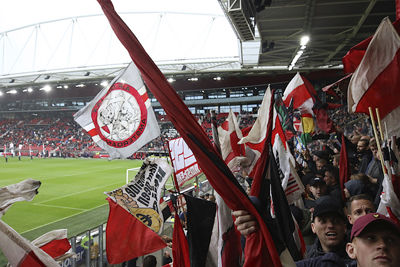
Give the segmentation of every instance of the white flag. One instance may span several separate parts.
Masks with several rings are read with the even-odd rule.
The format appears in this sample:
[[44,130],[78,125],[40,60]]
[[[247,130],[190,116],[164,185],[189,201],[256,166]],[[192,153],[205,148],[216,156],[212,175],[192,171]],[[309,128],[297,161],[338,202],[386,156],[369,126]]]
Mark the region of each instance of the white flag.
[[271,108],[272,92],[269,85],[265,93],[263,100],[260,107],[258,111],[258,116],[251,129],[248,134],[241,139],[237,144],[245,144],[246,147],[245,150],[247,160],[249,163],[246,170],[250,177],[254,177],[255,171],[255,167],[260,157],[265,143],[267,131],[267,127],[270,119],[269,117]]
[[36,180],[31,179],[27,179],[19,183],[0,188],[0,218],[13,203],[20,201],[31,201],[35,196],[39,192],[37,191],[41,184],[41,182]]
[[147,93],[145,85],[136,66],[132,62],[122,73],[113,80],[109,86],[105,88],[88,104],[74,115],[75,121],[83,127],[97,144],[99,146],[108,152],[112,158],[129,157],[147,143],[160,135],[160,131],[149,99]]

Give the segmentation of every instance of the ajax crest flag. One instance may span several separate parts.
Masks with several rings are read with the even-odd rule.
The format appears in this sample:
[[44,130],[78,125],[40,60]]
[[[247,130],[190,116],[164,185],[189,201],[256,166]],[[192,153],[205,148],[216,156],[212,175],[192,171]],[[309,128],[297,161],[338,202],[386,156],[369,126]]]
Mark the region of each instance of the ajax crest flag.
[[125,158],[130,156],[139,149],[150,141],[159,136],[160,132],[155,115],[151,107],[151,103],[148,97],[145,85],[136,66],[132,62],[122,73],[113,80],[109,86],[105,88],[88,104],[74,115],[74,120],[87,131],[97,145],[108,152],[112,158]]

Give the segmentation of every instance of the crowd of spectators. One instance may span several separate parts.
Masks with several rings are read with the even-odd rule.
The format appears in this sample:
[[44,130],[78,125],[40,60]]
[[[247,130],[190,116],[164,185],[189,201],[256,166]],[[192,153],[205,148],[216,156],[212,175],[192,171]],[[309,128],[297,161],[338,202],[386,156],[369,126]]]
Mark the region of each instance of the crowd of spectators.
[[[296,157],[296,171],[305,187],[305,191],[302,196],[302,205],[290,205],[291,211],[300,229],[306,245],[306,253],[303,260],[295,259],[298,266],[400,266],[400,242],[400,233],[398,221],[393,214],[389,214],[391,219],[377,212],[381,199],[384,177],[381,161],[378,151],[378,143],[372,132],[372,127],[367,116],[361,114],[353,115],[347,113],[346,108],[343,107],[330,112],[330,117],[334,122],[337,131],[330,134],[315,134],[312,143],[300,148],[291,146],[292,152]],[[258,230],[258,225],[254,217],[246,211],[241,210],[232,212],[237,217],[236,224],[239,231],[246,236]],[[347,164],[340,165],[340,154],[343,136],[347,151]],[[343,184],[343,189],[339,176],[339,169],[349,167],[351,174]],[[394,192],[400,196],[400,187],[397,179],[392,179]],[[383,156],[388,161],[390,154],[387,149]],[[400,142],[396,142],[397,150]],[[387,212],[385,208],[379,212]]]
[[[10,154],[17,155],[21,152],[21,156],[37,156],[46,157],[50,156],[61,157],[106,157],[108,154],[95,144],[89,134],[73,120],[72,114],[67,115],[57,115],[40,118],[36,116],[28,118],[10,119],[4,119],[0,120],[0,148],[6,151]],[[161,135],[144,146],[139,151],[132,155],[132,158],[139,159],[143,159],[150,155],[164,155],[168,154],[167,140],[179,137],[179,133],[174,128],[168,117],[159,115],[157,118],[161,131]],[[198,115],[197,119],[212,141],[211,120],[209,114],[204,116]],[[243,118],[246,127],[252,124],[254,120],[254,116],[246,114]],[[222,123],[228,115],[228,113],[222,113],[218,115],[218,124]]]

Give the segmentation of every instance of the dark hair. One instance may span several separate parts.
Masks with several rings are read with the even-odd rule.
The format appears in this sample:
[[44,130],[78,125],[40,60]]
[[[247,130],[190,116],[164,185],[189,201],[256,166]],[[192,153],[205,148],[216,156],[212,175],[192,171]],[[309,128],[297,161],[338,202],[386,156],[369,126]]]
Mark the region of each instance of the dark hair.
[[332,165],[328,165],[326,166],[325,166],[324,170],[332,174],[336,180],[339,180],[339,169],[336,167]]
[[375,139],[374,139],[370,141],[369,146],[370,147],[378,148],[377,147],[377,143]]
[[348,214],[350,214],[351,203],[356,200],[367,200],[371,202],[374,206],[375,207],[373,200],[371,196],[367,194],[359,194],[351,197],[349,199],[346,203],[346,209]]
[[365,139],[361,139],[357,142],[363,142],[366,147],[368,147],[370,142],[369,140]]
[[143,267],[156,267],[157,263],[157,260],[155,256],[153,255],[147,255],[143,260]]

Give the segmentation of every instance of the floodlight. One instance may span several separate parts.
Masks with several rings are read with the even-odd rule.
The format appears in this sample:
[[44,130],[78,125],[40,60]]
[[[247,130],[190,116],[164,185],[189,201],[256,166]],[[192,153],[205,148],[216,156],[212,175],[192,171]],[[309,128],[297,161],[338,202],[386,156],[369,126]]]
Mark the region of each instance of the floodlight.
[[300,40],[300,45],[303,46],[307,45],[308,41],[309,43],[310,37],[307,35],[303,36],[302,36]]

